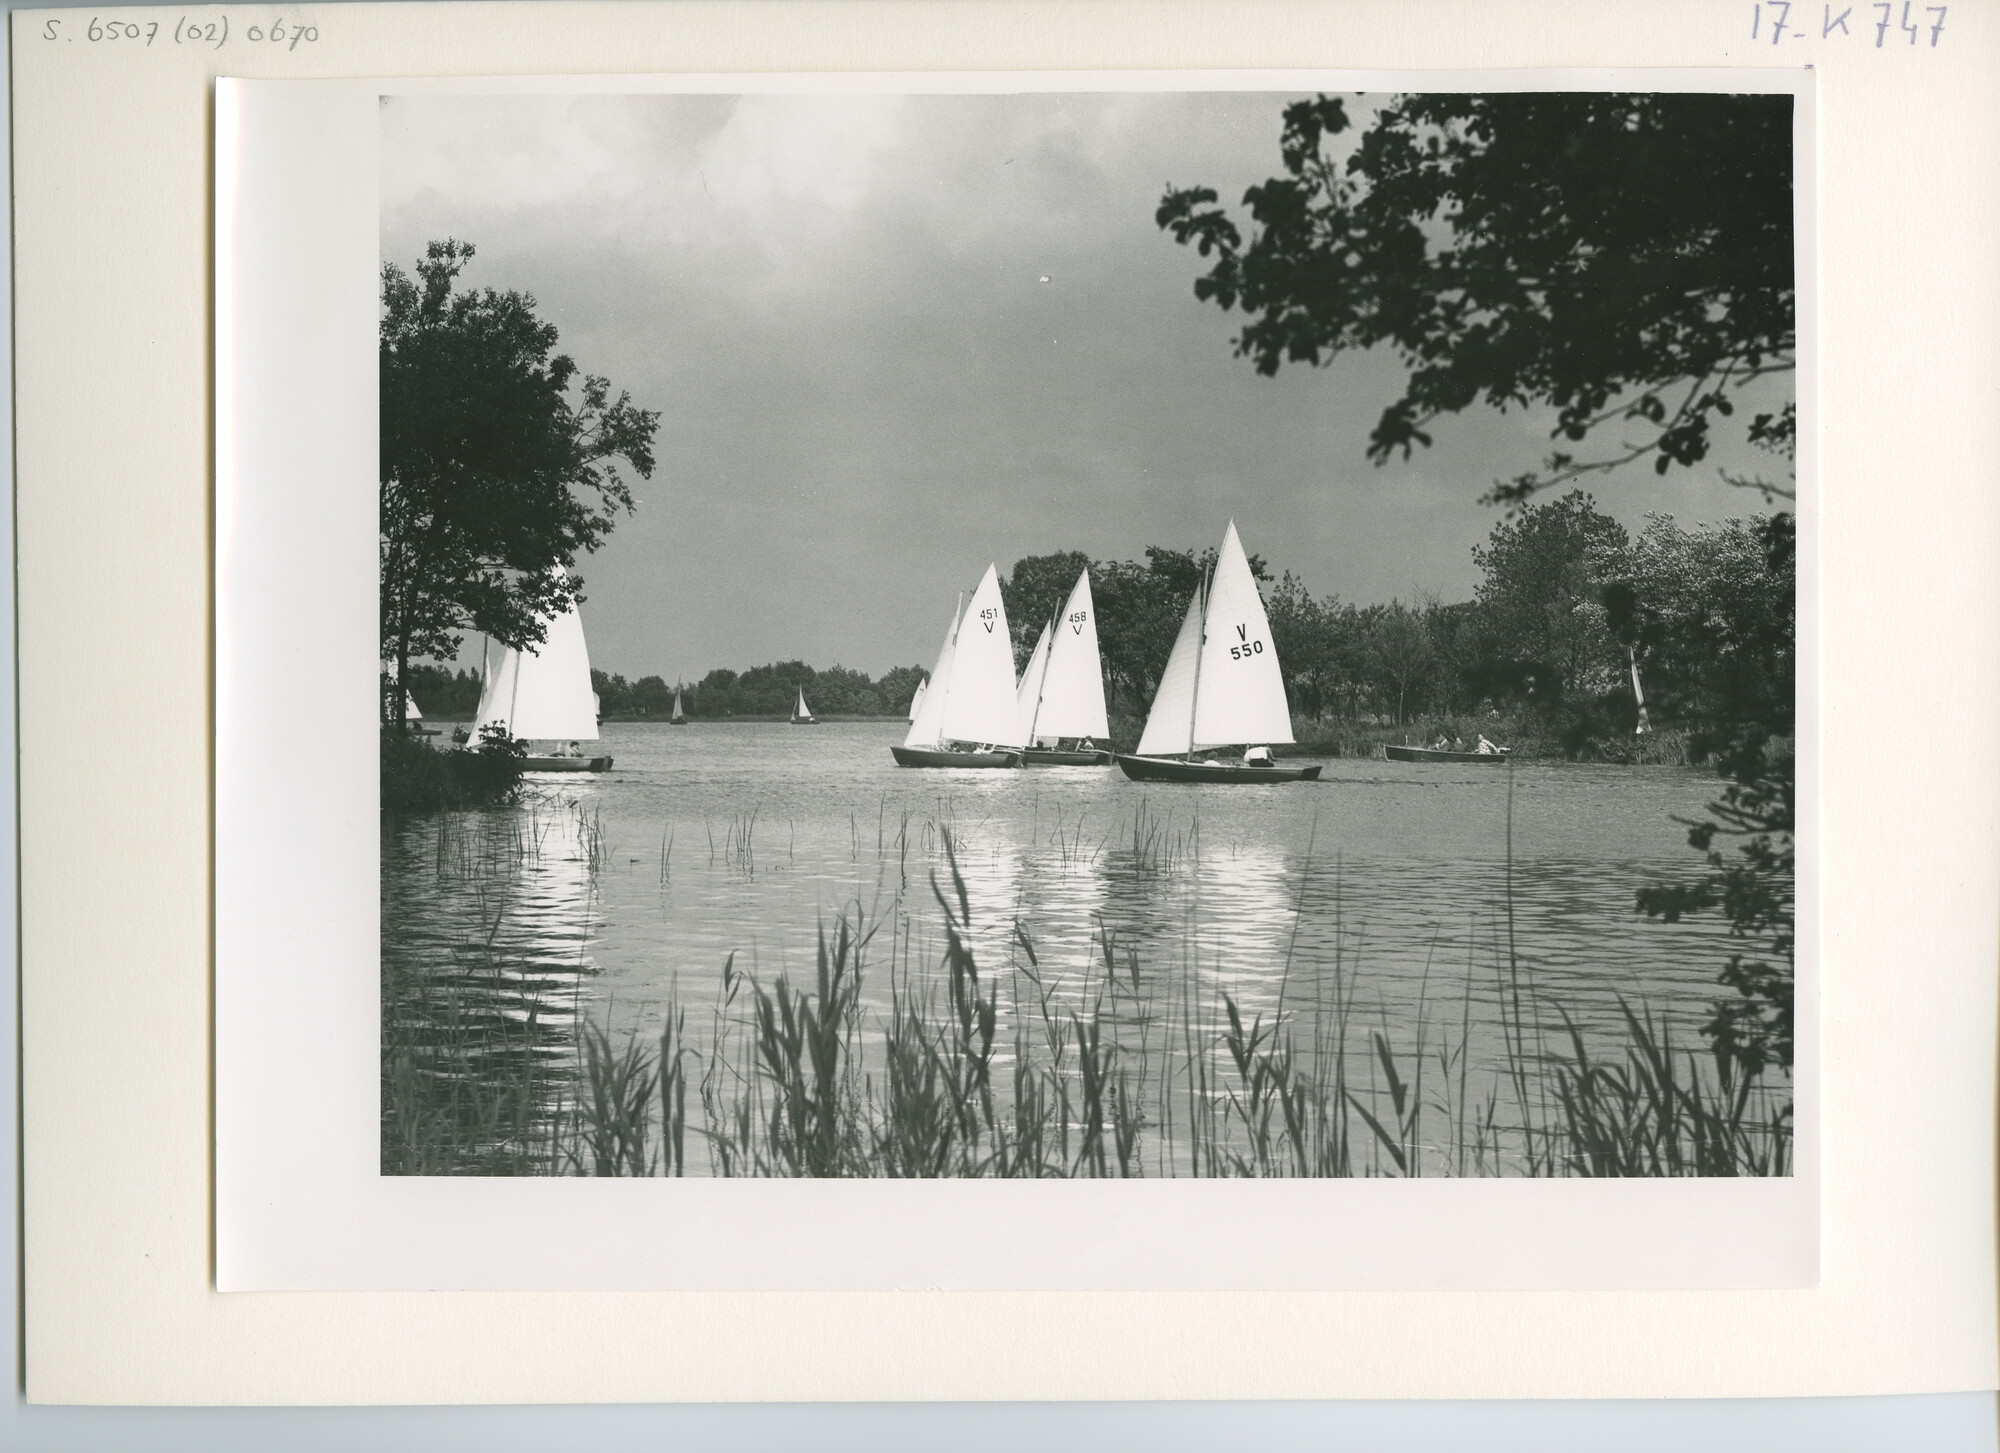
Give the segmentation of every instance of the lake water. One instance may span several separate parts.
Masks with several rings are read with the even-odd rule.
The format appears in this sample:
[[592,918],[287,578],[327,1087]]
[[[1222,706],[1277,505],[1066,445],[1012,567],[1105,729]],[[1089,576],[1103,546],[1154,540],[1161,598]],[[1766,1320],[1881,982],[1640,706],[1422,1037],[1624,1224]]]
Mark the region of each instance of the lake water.
[[1720,785],[1703,770],[1558,763],[1504,767],[1329,759],[1319,783],[1242,787],[1133,784],[1115,769],[906,770],[890,760],[902,723],[704,724],[685,727],[609,723],[599,748],[616,759],[608,774],[537,777],[521,807],[384,826],[382,896],[385,982],[470,985],[478,957],[482,1015],[534,1025],[533,1051],[555,1058],[574,1051],[577,1014],[656,1041],[671,994],[698,1042],[729,958],[762,981],[811,978],[819,930],[855,908],[879,928],[863,1003],[886,1015],[889,954],[920,976],[940,956],[944,922],[932,888],[949,834],[966,887],[974,958],[988,976],[1031,961],[1045,992],[1072,1004],[1102,990],[1105,941],[1149,996],[1235,1000],[1247,1021],[1339,998],[1350,1007],[1363,1056],[1375,1031],[1401,1052],[1456,1039],[1480,1075],[1506,1060],[1501,1005],[1520,991],[1544,1033],[1561,1033],[1558,1005],[1594,1044],[1623,1041],[1619,999],[1646,1007],[1692,1048],[1729,947],[1717,920],[1662,924],[1634,912],[1636,888],[1698,867],[1679,818],[1698,816]]

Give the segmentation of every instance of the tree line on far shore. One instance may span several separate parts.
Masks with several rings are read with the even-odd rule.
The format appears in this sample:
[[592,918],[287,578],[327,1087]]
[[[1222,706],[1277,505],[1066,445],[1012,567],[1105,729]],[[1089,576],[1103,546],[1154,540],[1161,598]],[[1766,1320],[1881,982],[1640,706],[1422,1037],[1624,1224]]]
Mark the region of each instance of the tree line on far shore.
[[[1389,727],[1500,712],[1528,725],[1569,755],[1612,755],[1637,725],[1636,665],[1652,724],[1701,731],[1740,716],[1748,705],[1781,711],[1792,695],[1794,570],[1788,513],[1685,528],[1668,516],[1653,516],[1635,536],[1574,491],[1501,520],[1474,554],[1483,576],[1469,602],[1429,598],[1362,605],[1312,593],[1288,571],[1274,581],[1264,560],[1254,557],[1296,721]],[[1023,558],[1002,582],[1019,666],[1024,667],[1042,623],[1062,603],[1080,570],[1090,569],[1111,710],[1134,729],[1145,714],[1192,592],[1212,561],[1195,553],[1151,547],[1144,562],[1092,560],[1077,551]],[[790,659],[741,671],[718,669],[680,687],[683,709],[694,720],[783,718],[802,689],[818,716],[904,717],[924,669],[899,665],[878,678],[839,665],[823,669]],[[638,678],[592,671],[605,720],[666,720],[677,688],[657,674]],[[479,698],[477,674],[428,665],[413,670],[412,693],[426,716],[470,717]]]

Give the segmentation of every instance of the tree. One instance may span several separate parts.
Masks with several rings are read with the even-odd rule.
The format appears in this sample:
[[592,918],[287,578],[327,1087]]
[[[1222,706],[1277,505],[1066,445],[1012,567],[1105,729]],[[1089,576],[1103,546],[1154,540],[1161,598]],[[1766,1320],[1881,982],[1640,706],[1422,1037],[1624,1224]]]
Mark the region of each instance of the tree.
[[1007,578],[1001,582],[1002,595],[1012,638],[1017,673],[1025,667],[1042,628],[1064,604],[1077,579],[1091,565],[1088,556],[1077,550],[1024,558],[1014,564]]
[[1475,593],[1505,652],[1518,661],[1541,663],[1556,674],[1565,692],[1604,685],[1603,677],[1620,659],[1601,600],[1603,583],[1623,575],[1629,538],[1622,525],[1597,511],[1589,495],[1574,489],[1557,500],[1524,506],[1515,518],[1496,523],[1485,547],[1474,547],[1473,556],[1485,576]]
[[[1784,95],[1533,93],[1399,95],[1378,109],[1355,145],[1328,144],[1351,127],[1345,101],[1324,95],[1286,108],[1280,144],[1283,172],[1243,194],[1255,231],[1249,242],[1209,187],[1168,188],[1155,215],[1159,225],[1215,263],[1194,283],[1196,297],[1250,315],[1235,348],[1267,376],[1287,361],[1320,366],[1344,351],[1388,345],[1410,368],[1404,395],[1384,410],[1368,441],[1376,463],[1430,442],[1430,421],[1473,405],[1555,407],[1557,449],[1540,472],[1495,485],[1490,498],[1518,503],[1543,487],[1650,456],[1659,474],[1707,456],[1711,417],[1734,413],[1730,394],[1756,378],[1793,369],[1796,340],[1792,210],[1792,98]],[[1567,448],[1613,420],[1649,431],[1604,456],[1581,462]],[[1796,414],[1792,405],[1752,419],[1746,437],[1789,454]]]
[[538,318],[532,295],[454,287],[475,249],[467,243],[431,242],[413,280],[392,264],[383,265],[380,334],[380,574],[382,655],[395,663],[395,683],[384,702],[384,721],[394,721],[412,657],[452,658],[468,631],[479,630],[516,649],[543,639],[541,619],[582,598],[570,570],[578,553],[594,551],[634,501],[613,460],[623,459],[641,478],[651,477],[658,413],[637,408],[602,377],[579,374],[571,358],[553,353],[558,330]]
[[1291,709],[1297,714],[1318,719],[1335,703],[1339,690],[1353,672],[1342,648],[1341,605],[1335,596],[1315,600],[1300,581],[1287,570],[1270,594],[1266,607],[1274,645],[1284,669]]
[[1368,614],[1367,649],[1374,675],[1393,691],[1396,725],[1401,726],[1407,718],[1407,708],[1417,704],[1409,698],[1434,668],[1435,654],[1425,614],[1393,599],[1387,607],[1373,607]]
[[1667,714],[1687,721],[1706,739],[1755,719],[1770,733],[1789,735],[1793,726],[1796,667],[1794,631],[1796,575],[1789,544],[1776,536],[1792,529],[1790,515],[1757,516],[1684,530],[1669,516],[1653,515],[1629,552],[1626,577],[1604,587],[1608,624],[1620,642],[1636,655],[1650,701]]

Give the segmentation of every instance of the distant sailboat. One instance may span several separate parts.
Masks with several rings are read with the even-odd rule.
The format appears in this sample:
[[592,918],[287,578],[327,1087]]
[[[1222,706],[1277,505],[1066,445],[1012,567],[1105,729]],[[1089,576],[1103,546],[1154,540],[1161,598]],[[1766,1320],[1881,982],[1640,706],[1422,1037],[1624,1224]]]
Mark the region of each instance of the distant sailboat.
[[[1023,725],[1025,766],[1110,766],[1113,754],[1094,745],[1109,736],[1102,670],[1088,570],[1083,571],[1060,612],[1045,625],[1020,683],[1017,699]],[[1077,743],[1070,750],[1060,749],[1064,739]]]
[[422,726],[423,717],[412,696],[406,689],[404,718],[406,722],[418,723],[413,727],[406,728],[412,735],[436,736],[440,734],[439,730]]
[[929,678],[922,678],[910,702],[907,719],[912,722],[916,720],[928,688]]
[[799,688],[795,708],[790,720],[791,725],[809,725],[818,724],[817,719],[810,711],[803,696],[802,688]]
[[955,609],[927,689],[914,704],[915,715],[903,746],[891,748],[897,764],[907,767],[999,768],[1020,766],[1024,741],[1014,679],[1012,647],[995,567],[989,565],[969,603]]
[[672,709],[668,722],[670,725],[683,726],[689,724],[683,708],[681,683],[677,682]]
[[[525,652],[486,641],[482,653],[482,693],[469,745],[476,747],[485,728],[494,727],[521,741],[575,744],[598,739],[597,698],[592,689],[589,662],[581,621],[573,604],[552,618],[542,618],[545,631],[543,642]],[[523,764],[528,771],[605,771],[613,764],[610,756],[586,757],[579,753],[528,755]]]
[[[1119,767],[1133,780],[1224,783],[1317,780],[1321,767],[1283,768],[1274,765],[1268,746],[1294,742],[1282,676],[1263,604],[1233,521],[1228,526],[1212,577],[1196,589],[1167,663],[1135,755],[1118,754]],[[1196,759],[1196,752],[1238,746],[1246,748],[1240,763]]]

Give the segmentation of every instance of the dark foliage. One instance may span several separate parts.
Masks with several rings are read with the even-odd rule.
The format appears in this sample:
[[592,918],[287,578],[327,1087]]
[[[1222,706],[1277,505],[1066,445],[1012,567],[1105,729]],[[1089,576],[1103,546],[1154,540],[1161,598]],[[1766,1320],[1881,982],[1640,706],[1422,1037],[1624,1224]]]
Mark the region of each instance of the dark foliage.
[[477,672],[412,662],[408,674],[408,688],[424,718],[469,719],[476,713],[482,683]]
[[582,375],[569,357],[554,353],[557,329],[537,317],[535,299],[518,291],[454,290],[459,274],[475,253],[469,243],[431,242],[413,280],[393,264],[383,265],[380,333],[381,653],[395,668],[393,689],[384,696],[384,720],[396,720],[412,658],[453,659],[467,631],[480,631],[514,648],[541,641],[540,618],[581,597],[568,570],[578,554],[595,550],[633,500],[613,461],[622,457],[641,478],[651,476],[658,414],[635,407],[604,378]]
[[[1195,282],[1195,296],[1250,315],[1235,348],[1266,375],[1288,362],[1321,365],[1344,351],[1390,346],[1409,368],[1405,394],[1385,409],[1367,444],[1376,463],[1430,442],[1430,422],[1473,405],[1555,407],[1558,448],[1542,472],[1495,485],[1494,498],[1519,502],[1546,485],[1650,456],[1657,473],[1707,457],[1712,420],[1734,414],[1731,394],[1756,377],[1792,369],[1796,338],[1792,210],[1792,98],[1779,95],[1536,93],[1398,95],[1376,112],[1354,144],[1334,140],[1349,130],[1348,103],[1325,95],[1287,107],[1279,146],[1284,173],[1246,191],[1250,240],[1208,187],[1168,188],[1155,220],[1214,264]],[[1791,407],[1750,420],[1747,438],[1788,453],[1796,419]],[[1580,462],[1566,450],[1615,419],[1621,444],[1609,457]]]
[[474,751],[435,748],[426,739],[388,728],[380,734],[381,811],[393,814],[423,814],[442,810],[492,806],[512,801],[518,792],[526,744],[491,732]]
[[[1710,820],[1689,823],[1689,845],[1703,854],[1708,871],[1686,882],[1641,890],[1640,910],[1673,922],[1685,913],[1719,909],[1744,949],[1732,954],[1720,978],[1734,996],[1720,1001],[1705,1029],[1725,1076],[1754,1077],[1769,1064],[1790,1071],[1794,1052],[1795,763],[1789,740],[1795,713],[1795,638],[1790,610],[1731,616],[1719,611],[1710,615],[1705,642],[1712,667],[1703,679],[1711,714],[1703,735],[1729,780],[1720,799],[1709,806]],[[1796,532],[1791,515],[1759,521],[1756,532],[1771,598],[1791,601],[1796,575]],[[1633,613],[1634,629],[1648,628],[1642,612]]]

